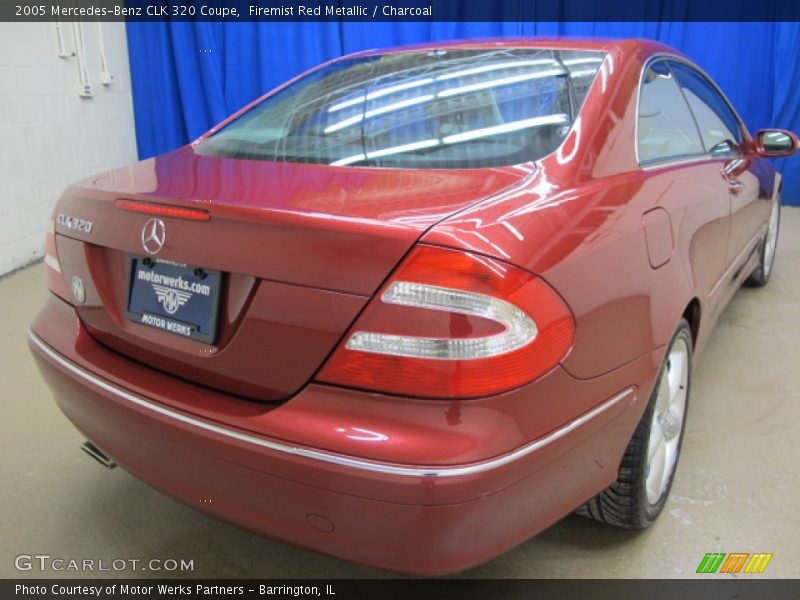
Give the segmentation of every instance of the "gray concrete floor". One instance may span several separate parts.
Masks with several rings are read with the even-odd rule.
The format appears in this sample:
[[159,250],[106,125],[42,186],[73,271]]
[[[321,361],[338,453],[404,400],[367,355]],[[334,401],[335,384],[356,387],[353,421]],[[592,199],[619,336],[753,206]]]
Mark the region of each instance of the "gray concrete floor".
[[[771,284],[762,290],[741,289],[724,314],[696,372],[681,462],[670,500],[658,522],[644,532],[618,530],[572,516],[506,554],[461,576],[471,577],[524,578],[692,577],[705,552],[774,552],[764,577],[800,577],[800,566],[795,553],[800,547],[800,474],[800,372],[800,208],[784,209],[776,267]],[[0,506],[4,507],[0,543],[0,577],[83,575],[75,572],[21,573],[14,569],[15,555],[41,553],[64,558],[122,559],[178,558],[193,559],[195,571],[181,576],[279,578],[387,577],[391,575],[265,539],[203,515],[163,495],[118,469],[106,471],[77,449],[84,439],[58,411],[30,358],[25,341],[26,329],[46,296],[42,265],[37,265],[0,280],[0,379],[5,390],[0,406]],[[102,575],[134,577],[166,575],[126,571]]]

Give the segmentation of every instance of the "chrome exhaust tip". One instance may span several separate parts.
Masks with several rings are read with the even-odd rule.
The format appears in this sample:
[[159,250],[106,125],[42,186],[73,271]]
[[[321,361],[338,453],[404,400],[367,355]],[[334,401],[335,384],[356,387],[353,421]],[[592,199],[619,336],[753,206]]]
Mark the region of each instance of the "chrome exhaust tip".
[[117,466],[115,462],[102,451],[89,441],[86,441],[81,447],[82,450],[105,467],[109,469],[113,469]]

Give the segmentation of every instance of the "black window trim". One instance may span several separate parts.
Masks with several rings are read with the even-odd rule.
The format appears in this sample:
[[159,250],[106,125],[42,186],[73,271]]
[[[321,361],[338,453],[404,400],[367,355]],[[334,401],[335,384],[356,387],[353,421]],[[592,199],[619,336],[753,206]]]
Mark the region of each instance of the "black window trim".
[[[678,155],[648,160],[641,160],[639,153],[639,116],[641,96],[645,73],[656,62],[664,61],[668,69],[671,61],[682,64],[693,70],[718,93],[735,118],[743,143],[749,138],[749,133],[737,111],[722,90],[704,70],[686,58],[670,53],[660,53],[650,56],[644,63],[640,72],[636,100],[634,142],[636,160],[641,169],[645,170],[683,164],[699,163],[709,161],[728,160],[730,156],[713,155],[705,149],[705,144],[698,127],[697,131],[704,153],[697,153]],[[676,77],[676,83],[697,129],[697,122],[694,113],[686,99]]]

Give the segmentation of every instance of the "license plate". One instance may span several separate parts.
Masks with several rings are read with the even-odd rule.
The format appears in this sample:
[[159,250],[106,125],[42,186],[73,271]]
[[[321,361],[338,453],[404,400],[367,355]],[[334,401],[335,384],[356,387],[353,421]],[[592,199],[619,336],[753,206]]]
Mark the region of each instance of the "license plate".
[[127,318],[132,321],[163,330],[167,332],[211,343],[215,341],[221,278],[221,272],[170,261],[149,258],[133,257],[127,307]]

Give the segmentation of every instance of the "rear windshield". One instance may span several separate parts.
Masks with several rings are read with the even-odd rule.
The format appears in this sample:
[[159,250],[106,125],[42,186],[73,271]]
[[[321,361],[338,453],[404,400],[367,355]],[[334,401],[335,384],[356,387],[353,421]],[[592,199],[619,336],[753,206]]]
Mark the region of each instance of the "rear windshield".
[[518,164],[543,157],[557,148],[567,133],[605,55],[591,52],[504,48],[500,49],[414,51],[341,60],[315,71],[263,101],[195,147],[197,154],[233,158],[302,163],[401,168],[477,168]]

